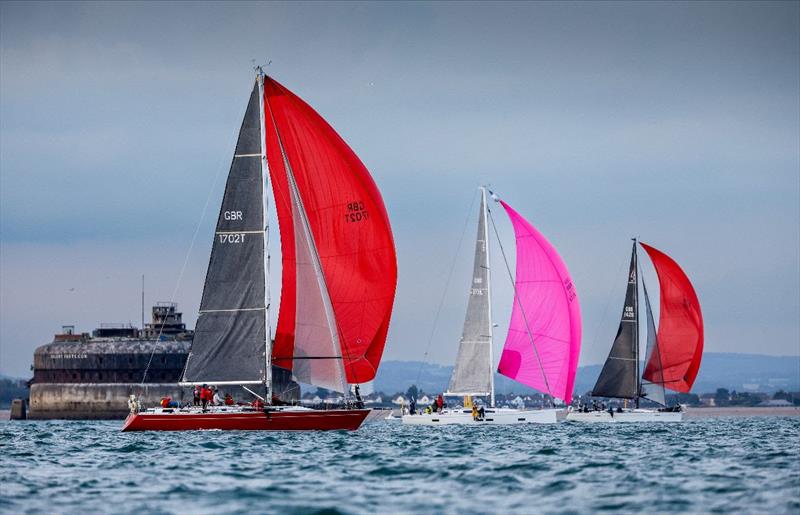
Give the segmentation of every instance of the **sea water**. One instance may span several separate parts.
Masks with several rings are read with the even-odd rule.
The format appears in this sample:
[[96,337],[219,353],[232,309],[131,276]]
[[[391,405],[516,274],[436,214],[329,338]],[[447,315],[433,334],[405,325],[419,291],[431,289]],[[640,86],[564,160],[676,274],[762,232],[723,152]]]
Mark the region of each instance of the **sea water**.
[[452,513],[729,512],[800,513],[800,418],[765,417],[692,420],[679,424],[596,424],[560,423],[556,425],[411,427],[385,422],[367,424],[355,432],[316,432],[290,433],[209,431],[120,433],[120,421],[82,421],[0,422],[0,511],[42,513],[224,513],[252,512],[299,513]]

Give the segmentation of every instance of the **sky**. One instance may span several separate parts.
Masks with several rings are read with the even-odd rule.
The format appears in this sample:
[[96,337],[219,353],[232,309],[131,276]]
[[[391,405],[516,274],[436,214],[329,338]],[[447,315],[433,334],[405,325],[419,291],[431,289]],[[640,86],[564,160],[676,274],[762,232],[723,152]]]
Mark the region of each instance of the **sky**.
[[[253,63],[270,63],[266,71],[313,106],[341,134],[370,170],[384,197],[398,249],[399,284],[384,359],[425,360],[448,365],[455,357],[467,300],[477,209],[477,185],[487,183],[554,243],[571,272],[583,310],[582,366],[605,360],[621,314],[632,235],[675,257],[695,284],[705,318],[705,351],[800,355],[800,2],[662,3],[172,3],[0,3],[0,374],[27,377],[35,347],[49,342],[64,323],[88,332],[102,322],[140,323],[142,273],[147,303],[175,300],[191,328],[194,324],[224,182],[253,78]],[[498,260],[493,272],[496,351],[500,348],[510,312],[513,290]],[[513,249],[510,223],[497,216],[500,241]],[[649,290],[657,280],[643,258]]]

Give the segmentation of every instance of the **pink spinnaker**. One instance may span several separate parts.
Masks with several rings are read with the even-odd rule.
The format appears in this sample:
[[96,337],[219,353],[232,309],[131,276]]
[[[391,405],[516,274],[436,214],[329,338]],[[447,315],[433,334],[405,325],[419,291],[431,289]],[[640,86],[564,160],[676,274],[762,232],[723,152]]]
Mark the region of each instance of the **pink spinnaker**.
[[497,371],[510,378],[569,403],[572,396],[581,343],[581,323],[579,301],[567,268],[553,246],[527,221],[505,202],[501,201],[512,223],[516,237],[516,269],[515,288],[516,292],[509,329]]

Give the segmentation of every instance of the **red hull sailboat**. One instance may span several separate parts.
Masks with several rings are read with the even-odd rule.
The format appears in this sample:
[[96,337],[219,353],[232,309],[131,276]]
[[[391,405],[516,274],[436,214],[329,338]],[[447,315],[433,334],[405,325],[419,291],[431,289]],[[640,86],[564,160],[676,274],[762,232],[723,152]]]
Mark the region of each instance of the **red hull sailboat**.
[[169,431],[202,430],[261,430],[286,431],[319,430],[357,430],[371,410],[365,409],[320,410],[303,409],[297,410],[253,410],[246,411],[238,410],[233,411],[207,412],[190,411],[182,412],[155,411],[151,413],[131,413],[124,423],[123,431],[146,431],[150,430]]
[[[259,69],[242,124],[217,223],[194,339],[181,382],[182,386],[208,385],[240,386],[263,401],[265,407],[228,406],[140,409],[134,399],[123,431],[220,429],[225,430],[356,430],[369,413],[358,398],[349,400],[350,385],[373,380],[380,362],[389,325],[397,280],[396,257],[390,225],[381,195],[365,166],[329,124],[301,99]],[[282,405],[279,392],[272,392],[272,366],[289,370],[297,381],[344,394],[343,409],[315,409]],[[274,339],[270,326],[270,291],[269,200],[273,197],[279,225],[282,261],[281,302]],[[247,386],[263,385],[263,398]]]

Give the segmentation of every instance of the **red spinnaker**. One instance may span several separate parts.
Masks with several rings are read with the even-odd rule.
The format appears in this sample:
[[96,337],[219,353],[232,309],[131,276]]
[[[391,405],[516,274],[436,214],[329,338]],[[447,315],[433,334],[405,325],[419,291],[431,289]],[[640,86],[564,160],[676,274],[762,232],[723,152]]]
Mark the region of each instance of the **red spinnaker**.
[[273,79],[266,77],[264,83],[267,155],[280,228],[282,256],[282,280],[281,303],[273,352],[274,364],[291,370],[297,312],[296,298],[295,247],[291,199],[278,137],[295,178],[321,261],[325,281],[337,323],[347,382],[360,383],[374,379],[382,355],[394,300],[397,279],[396,254],[388,217],[380,192],[366,168],[352,150],[324,119],[302,100]]
[[654,383],[663,384],[666,388],[679,392],[689,392],[698,373],[702,356],[704,335],[701,308],[695,291],[687,276],[675,261],[662,252],[644,243],[640,243],[651,259],[658,275],[660,288],[660,306],[659,325],[657,333],[657,347],[653,351],[646,365],[643,378]]

